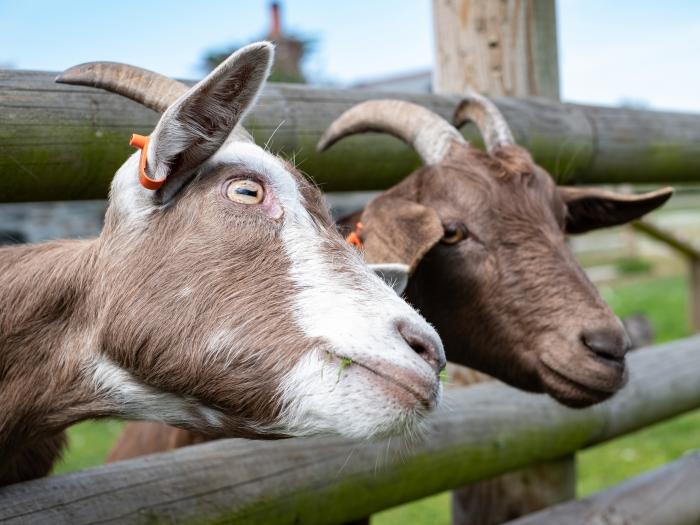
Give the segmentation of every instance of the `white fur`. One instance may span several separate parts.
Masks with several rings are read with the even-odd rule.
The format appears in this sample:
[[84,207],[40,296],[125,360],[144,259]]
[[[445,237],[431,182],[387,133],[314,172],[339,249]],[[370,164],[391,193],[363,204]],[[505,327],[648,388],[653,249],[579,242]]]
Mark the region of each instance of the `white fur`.
[[98,396],[114,406],[119,416],[128,419],[159,421],[175,425],[184,424],[218,428],[222,426],[222,414],[218,411],[203,405],[193,398],[160,391],[142,383],[131,374],[113,363],[107,357],[98,357],[88,365],[87,375],[91,378]]
[[412,407],[402,406],[398,401],[376,394],[376,388],[364,370],[351,366],[341,368],[330,362],[321,352],[315,351],[300,359],[282,386],[282,397],[287,400],[280,422],[278,430],[297,436],[308,436],[340,433],[346,437],[357,438],[379,437],[412,428],[419,418],[420,412]]

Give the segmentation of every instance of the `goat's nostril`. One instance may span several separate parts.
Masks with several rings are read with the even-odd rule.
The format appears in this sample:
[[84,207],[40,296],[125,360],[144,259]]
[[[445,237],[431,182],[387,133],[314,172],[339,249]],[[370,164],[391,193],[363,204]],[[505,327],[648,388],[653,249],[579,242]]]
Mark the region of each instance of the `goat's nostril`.
[[585,346],[599,356],[608,359],[615,360],[619,360],[623,359],[630,346],[629,338],[621,327],[605,327],[585,330],[581,334],[580,339]]
[[446,359],[440,341],[436,338],[428,334],[424,334],[408,327],[402,323],[398,323],[398,330],[401,336],[412,349],[438,373],[446,367]]

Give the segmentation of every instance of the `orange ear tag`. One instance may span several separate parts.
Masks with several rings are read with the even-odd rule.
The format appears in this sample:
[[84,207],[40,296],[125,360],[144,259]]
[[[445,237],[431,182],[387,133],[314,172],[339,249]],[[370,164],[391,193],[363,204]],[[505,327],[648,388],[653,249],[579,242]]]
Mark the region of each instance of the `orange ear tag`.
[[133,134],[129,144],[141,150],[139,165],[139,183],[145,188],[151,190],[158,190],[164,184],[165,179],[158,180],[150,178],[146,173],[146,164],[148,147],[150,139],[149,137],[136,134]]
[[346,238],[346,242],[351,244],[358,248],[361,248],[363,243],[359,235],[363,229],[363,225],[360,221],[356,225],[355,230],[349,234]]

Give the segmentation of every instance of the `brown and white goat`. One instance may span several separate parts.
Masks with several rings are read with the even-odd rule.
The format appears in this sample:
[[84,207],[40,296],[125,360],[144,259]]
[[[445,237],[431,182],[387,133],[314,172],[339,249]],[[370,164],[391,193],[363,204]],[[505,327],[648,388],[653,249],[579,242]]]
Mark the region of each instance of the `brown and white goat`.
[[[59,451],[64,427],[86,418],[109,416],[160,421],[211,436],[281,437],[330,433],[363,438],[404,430],[435,406],[441,393],[438,374],[444,365],[442,346],[434,330],[371,271],[337,233],[319,191],[289,165],[254,144],[239,123],[254,102],[268,75],[274,49],[266,42],[243,47],[192,89],[179,89],[177,96],[161,91],[150,99],[164,113],[144,150],[145,167],[138,151],[127,160],[114,177],[104,229],[98,239],[3,248],[0,256],[0,485],[46,474]],[[147,189],[139,183],[141,167],[153,188]]]
[[[406,295],[442,333],[450,360],[479,369],[528,391],[545,391],[570,406],[586,406],[609,397],[625,383],[624,354],[628,346],[623,329],[578,265],[565,241],[565,233],[577,233],[630,221],[657,207],[670,198],[670,188],[640,196],[618,195],[597,190],[556,187],[549,175],[533,162],[528,152],[515,145],[502,115],[490,101],[475,94],[455,112],[460,125],[467,115],[475,119],[487,142],[487,154],[468,145],[454,127],[424,108],[402,101],[370,101],[352,108],[331,125],[318,146],[323,150],[351,132],[387,131],[416,148],[426,165],[371,202],[363,212],[345,221],[353,228],[359,220],[364,226],[358,234],[367,261],[397,263],[411,272]],[[203,439],[189,432],[152,423],[133,423],[123,432],[109,459],[116,460],[191,444]],[[102,82],[98,85],[125,94],[125,89]],[[145,98],[151,92],[146,86],[138,97]],[[141,72],[141,79],[154,74]]]

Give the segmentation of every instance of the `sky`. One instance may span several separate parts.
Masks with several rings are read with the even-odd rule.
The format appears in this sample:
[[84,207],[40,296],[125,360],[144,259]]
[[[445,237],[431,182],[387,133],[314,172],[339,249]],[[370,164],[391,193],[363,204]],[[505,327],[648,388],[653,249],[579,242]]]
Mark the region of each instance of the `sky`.
[[[58,71],[85,61],[110,60],[130,63],[179,78],[201,78],[201,58],[207,50],[248,42],[266,33],[269,23],[268,0],[152,1],[75,0],[60,2],[48,0],[0,0],[0,67]],[[557,0],[561,91],[563,100],[605,105],[633,104],[658,109],[700,112],[700,0]],[[305,69],[313,81],[345,85],[364,80],[430,69],[434,58],[431,0],[363,0],[343,1],[285,0],[283,4],[283,28],[313,38],[316,48]]]

